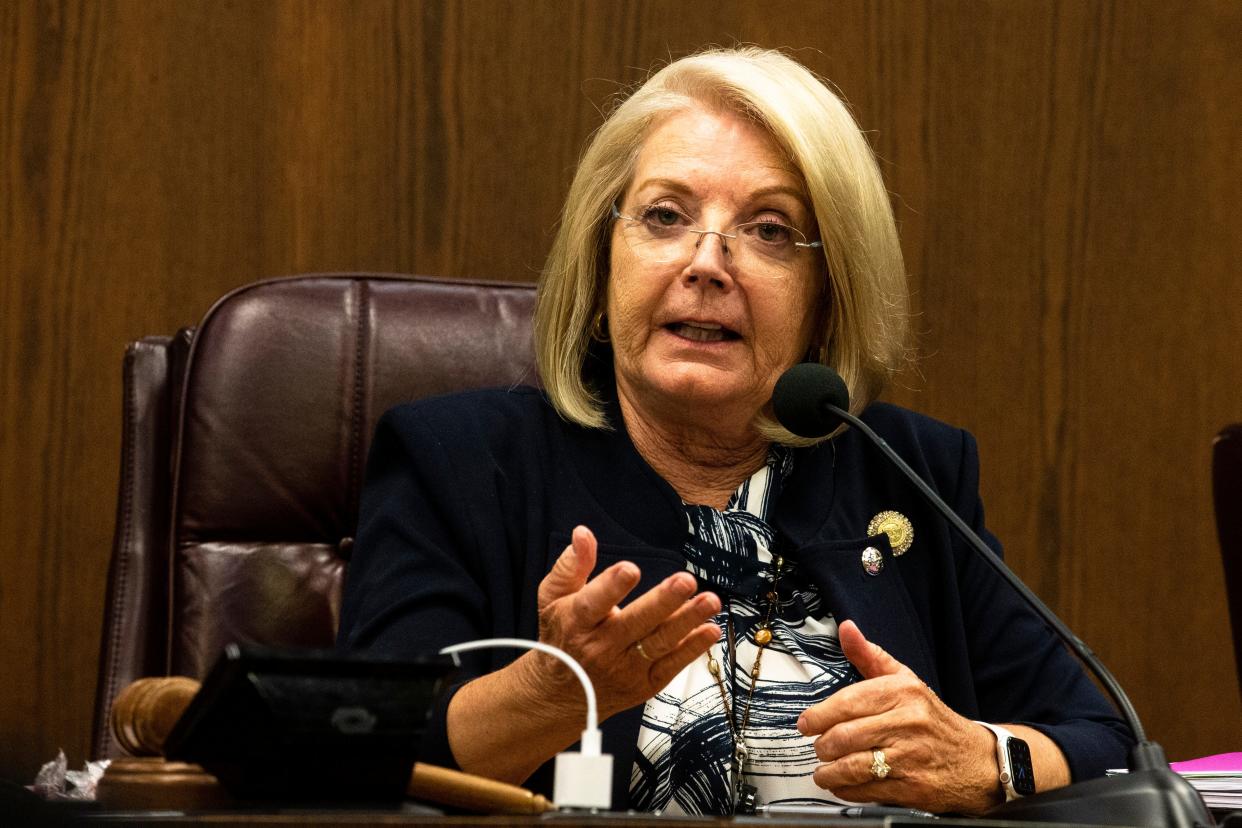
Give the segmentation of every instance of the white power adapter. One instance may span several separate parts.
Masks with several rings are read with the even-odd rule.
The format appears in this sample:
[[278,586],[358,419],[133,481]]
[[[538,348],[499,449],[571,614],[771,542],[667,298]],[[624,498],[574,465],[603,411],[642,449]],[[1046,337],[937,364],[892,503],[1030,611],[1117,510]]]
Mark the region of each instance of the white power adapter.
[[596,809],[610,809],[611,803],[613,756],[601,752],[600,733],[597,729],[583,731],[580,745],[581,752],[562,751],[555,757],[553,801],[559,808]]
[[556,657],[568,666],[582,684],[587,703],[586,726],[581,735],[579,752],[563,751],[555,757],[553,801],[557,808],[574,809],[611,809],[613,757],[602,752],[602,737],[598,727],[598,716],[595,692],[589,677],[578,662],[562,650],[542,642],[513,638],[496,638],[468,642],[443,648],[439,653],[453,656],[455,662],[459,663],[456,653],[472,650],[505,647],[537,650]]

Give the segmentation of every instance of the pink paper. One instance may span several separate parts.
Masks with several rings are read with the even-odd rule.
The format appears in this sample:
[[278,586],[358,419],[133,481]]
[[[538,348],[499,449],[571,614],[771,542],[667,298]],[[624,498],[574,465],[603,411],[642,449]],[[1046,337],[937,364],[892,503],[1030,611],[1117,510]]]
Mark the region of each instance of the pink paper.
[[1204,773],[1235,773],[1242,772],[1242,752],[1230,752],[1184,761],[1170,763],[1170,767],[1175,771],[1181,773],[1193,772]]

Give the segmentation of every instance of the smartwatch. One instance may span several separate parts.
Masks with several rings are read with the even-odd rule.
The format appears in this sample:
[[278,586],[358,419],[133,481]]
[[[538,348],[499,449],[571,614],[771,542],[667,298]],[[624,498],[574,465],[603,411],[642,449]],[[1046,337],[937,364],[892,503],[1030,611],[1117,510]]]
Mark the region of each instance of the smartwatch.
[[1006,802],[1036,793],[1036,789],[1030,749],[1027,743],[1005,728],[987,722],[975,721],[995,734],[997,742],[997,758],[1000,783],[1005,793]]

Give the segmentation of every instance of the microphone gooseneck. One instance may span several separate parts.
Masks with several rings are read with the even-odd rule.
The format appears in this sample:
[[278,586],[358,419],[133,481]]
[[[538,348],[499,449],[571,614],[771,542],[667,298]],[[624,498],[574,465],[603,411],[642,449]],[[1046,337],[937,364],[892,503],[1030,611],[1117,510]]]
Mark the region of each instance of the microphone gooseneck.
[[1201,799],[1189,784],[1170,769],[1161,746],[1148,740],[1134,707],[1116,679],[1095,654],[1007,567],[1001,559],[878,434],[849,411],[849,392],[843,380],[832,368],[818,363],[801,363],[785,371],[774,386],[772,400],[774,414],[782,426],[800,437],[815,438],[829,435],[843,422],[857,429],[908,478],[926,501],[936,509],[983,560],[1043,619],[1066,645],[1098,679],[1132,731],[1137,743],[1130,753],[1130,775],[1092,780],[1007,803],[991,813],[1019,819],[1068,821],[1088,815],[1100,824],[1171,826],[1192,826],[1213,824]]

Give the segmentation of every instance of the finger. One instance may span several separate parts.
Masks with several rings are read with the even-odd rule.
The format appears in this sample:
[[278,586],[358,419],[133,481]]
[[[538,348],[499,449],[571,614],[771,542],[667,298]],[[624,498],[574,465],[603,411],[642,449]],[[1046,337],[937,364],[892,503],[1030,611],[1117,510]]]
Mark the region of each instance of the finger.
[[855,683],[840,689],[828,698],[807,708],[799,718],[796,728],[804,735],[821,734],[843,723],[862,718],[881,714],[896,708],[901,700],[905,684],[900,677],[883,676],[878,678]]
[[641,574],[639,568],[632,562],[622,561],[611,566],[592,579],[582,588],[571,596],[571,611],[574,622],[581,627],[592,628],[616,616],[620,612],[616,605],[627,596],[639,582]]
[[538,603],[541,608],[560,598],[577,592],[583,588],[596,562],[597,542],[591,530],[584,526],[576,526],[573,531],[570,543],[557,559],[549,573],[545,576],[538,589]]
[[[873,753],[868,750],[850,754],[835,761],[817,766],[813,774],[813,780],[817,786],[833,793],[837,797],[856,802],[885,801],[882,786],[892,782],[898,775],[892,764],[894,760],[889,751],[885,750],[885,759],[890,765],[890,771],[883,781],[872,774]],[[890,784],[887,789],[892,793]]]
[[676,648],[686,636],[702,624],[708,621],[720,611],[721,605],[719,598],[712,593],[702,593],[684,602],[653,630],[638,639],[643,642],[645,652],[651,659],[657,659]]
[[695,579],[689,572],[682,571],[673,574],[634,600],[611,620],[610,624],[619,638],[628,642],[639,640],[648,636],[674,613],[685,605],[694,594],[697,587]]
[[831,726],[814,741],[816,756],[823,762],[834,762],[859,752],[869,752],[877,747],[895,743],[900,738],[908,718],[899,711],[891,711],[881,714],[850,719]]
[[895,675],[905,667],[882,648],[866,639],[862,632],[853,621],[848,620],[841,623],[838,630],[839,638],[843,653],[865,679],[869,679],[885,675]]
[[721,638],[722,629],[714,623],[705,623],[696,627],[681,640],[674,649],[653,663],[648,674],[652,684],[657,690],[663,688],[689,664],[701,656]]

